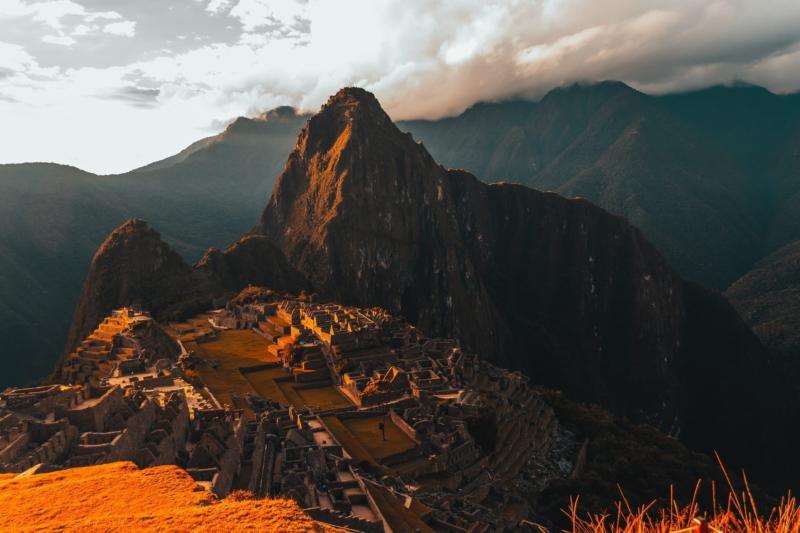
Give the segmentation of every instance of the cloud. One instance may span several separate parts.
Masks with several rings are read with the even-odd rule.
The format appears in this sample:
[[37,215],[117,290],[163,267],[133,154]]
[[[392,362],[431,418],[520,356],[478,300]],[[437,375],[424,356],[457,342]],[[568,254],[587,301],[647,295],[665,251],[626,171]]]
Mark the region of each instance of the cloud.
[[307,3],[302,1],[286,0],[279,2],[268,0],[239,0],[227,13],[232,17],[237,18],[247,32],[260,28],[272,26],[292,26],[298,21],[307,20]]
[[0,10],[0,23],[4,20],[26,20],[39,25],[48,31],[39,39],[44,43],[68,47],[77,43],[76,37],[82,37],[102,30],[119,35],[132,36],[135,26],[135,22],[122,20],[122,15],[115,11],[96,11],[86,9],[83,5],[71,0],[47,0],[43,1],[23,0],[3,0],[3,4]]
[[145,108],[150,108],[157,105],[157,100],[161,92],[159,89],[151,89],[134,86],[126,86],[103,93],[99,94],[100,98],[115,99],[127,103],[136,107]]
[[123,22],[118,22],[107,24],[103,27],[103,32],[115,35],[129,37],[133,37],[136,32],[136,21],[121,21]]
[[[36,3],[9,0],[0,17],[24,12],[50,27],[28,47],[0,47],[0,66],[15,73],[1,79],[3,94],[20,103],[0,103],[0,111],[13,134],[0,131],[0,143],[15,160],[51,158],[95,170],[125,170],[165,156],[209,133],[207,126],[243,114],[287,104],[312,112],[342,85],[360,85],[374,92],[395,120],[456,114],[477,101],[517,97],[538,98],[553,87],[582,80],[619,79],[647,92],[666,92],[743,79],[781,92],[800,89],[800,3],[795,0],[771,0],[767,4],[745,0],[608,0],[444,0],[432,3],[426,0],[310,0],[306,2],[247,0],[201,0],[179,4],[184,10],[173,16],[172,3],[156,2],[155,7],[113,0],[94,0],[103,10],[90,11],[73,1],[53,0]],[[66,36],[79,41],[71,47],[42,46],[38,41],[43,35]],[[15,124],[40,124],[47,120],[49,140],[39,129],[15,128]],[[88,61],[99,54],[107,50],[109,61],[99,67]],[[112,25],[118,33],[131,36],[123,41],[102,31]],[[87,39],[96,39],[83,55],[74,51]],[[170,40],[153,40],[158,30]],[[139,52],[132,56],[125,51],[136,46]],[[45,51],[32,56],[36,44]],[[87,125],[79,131],[73,131],[80,122]]]
[[58,45],[63,46],[69,46],[73,45],[76,41],[75,39],[67,35],[63,34],[59,34],[57,35],[47,35],[43,36],[41,40],[46,43]]
[[233,5],[235,0],[210,0],[207,6],[206,5],[206,10],[213,13],[220,13],[227,12]]
[[64,27],[64,19],[71,16],[78,17],[90,21],[101,19],[112,20],[122,18],[119,13],[112,11],[90,11],[80,4],[70,0],[27,1],[23,0],[4,0],[0,17],[29,17],[53,29],[59,30]]

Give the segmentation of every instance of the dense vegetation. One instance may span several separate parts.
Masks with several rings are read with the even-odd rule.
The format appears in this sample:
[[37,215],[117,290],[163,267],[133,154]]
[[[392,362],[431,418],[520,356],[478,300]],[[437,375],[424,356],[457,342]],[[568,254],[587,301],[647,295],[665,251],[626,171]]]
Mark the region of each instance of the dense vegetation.
[[800,241],[796,241],[775,252],[757,264],[755,268],[732,285],[726,292],[726,296],[730,299],[742,316],[747,321],[769,349],[780,357],[795,383],[800,387]]

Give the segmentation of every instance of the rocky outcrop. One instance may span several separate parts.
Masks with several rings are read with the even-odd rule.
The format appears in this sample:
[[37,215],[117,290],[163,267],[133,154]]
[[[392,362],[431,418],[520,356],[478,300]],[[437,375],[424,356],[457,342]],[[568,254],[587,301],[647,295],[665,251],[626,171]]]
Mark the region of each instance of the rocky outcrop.
[[[769,357],[757,341],[733,345],[714,343],[714,337],[746,337],[747,331],[718,295],[687,288],[662,257],[628,222],[588,203],[509,184],[485,185],[466,172],[444,170],[412,136],[399,132],[371,94],[353,88],[340,90],[308,123],[276,184],[257,232],[271,239],[320,294],[343,303],[365,306],[378,305],[403,315],[429,334],[454,337],[500,366],[523,370],[537,382],[560,388],[575,398],[601,403],[620,413],[673,430],[701,449],[719,449],[724,455],[759,472],[774,447],[762,435],[743,436],[738,427],[763,428],[772,424],[792,443],[796,435],[786,435],[786,420],[796,420],[793,406],[782,420],[772,415],[775,404],[797,405],[769,364]],[[718,385],[718,394],[703,394],[705,383],[718,377],[713,362],[725,361],[725,376],[736,378]],[[737,424],[710,424],[714,432],[701,428],[705,416],[736,418]],[[689,305],[718,314],[710,318],[688,310]],[[702,332],[704,322],[714,322],[713,335]],[[735,410],[728,397],[741,394]],[[765,396],[759,390],[767,383],[773,392]],[[737,390],[739,383],[759,384]]]
[[298,291],[305,287],[303,277],[288,265],[280,251],[262,237],[245,237],[224,251],[211,249],[195,267],[191,267],[161,239],[159,233],[151,228],[142,220],[135,219],[127,222],[112,232],[96,253],[89,270],[73,319],[65,351],[67,354],[114,309],[134,305],[147,309],[159,321],[176,319],[208,309],[217,297],[230,296],[250,284],[264,285],[279,290]]
[[198,270],[227,290],[237,292],[249,285],[273,287],[296,293],[307,286],[305,278],[288,264],[281,251],[274,246],[265,236],[251,235],[242,238],[224,251],[211,248],[196,266]]
[[191,269],[178,254],[173,251],[162,241],[158,232],[150,228],[142,219],[131,219],[113,231],[101,245],[93,259],[75,311],[66,346],[67,351],[71,351],[85,337],[114,309],[133,304],[143,304],[155,314],[161,313],[168,304],[185,296],[184,291],[189,288]]

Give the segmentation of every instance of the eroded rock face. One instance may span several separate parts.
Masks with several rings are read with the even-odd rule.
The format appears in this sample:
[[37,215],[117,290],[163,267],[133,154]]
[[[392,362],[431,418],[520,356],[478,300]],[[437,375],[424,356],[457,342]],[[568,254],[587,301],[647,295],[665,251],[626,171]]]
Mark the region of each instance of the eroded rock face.
[[[400,133],[369,92],[351,88],[340,91],[309,121],[278,180],[257,232],[269,238],[324,297],[359,306],[379,305],[404,316],[431,335],[455,337],[496,364],[526,372],[534,381],[561,388],[574,398],[600,403],[638,420],[648,420],[667,430],[684,430],[682,436],[702,449],[721,449],[734,461],[758,469],[767,456],[761,437],[743,437],[735,425],[713,424],[714,432],[703,429],[703,417],[724,413],[739,420],[742,427],[760,427],[776,406],[793,402],[769,367],[767,354],[757,342],[721,348],[701,333],[706,317],[686,313],[686,292],[712,310],[726,307],[719,295],[688,289],[655,249],[628,222],[588,203],[509,184],[485,185],[466,172],[443,169],[409,134]],[[717,378],[711,362],[725,361],[729,384],[751,381],[770,387],[769,398],[761,395],[759,387],[748,387],[735,412],[724,396],[742,393],[733,386],[722,395],[704,395],[703,381]],[[715,335],[746,335],[734,315],[713,316]],[[781,413],[794,421],[796,409]],[[684,418],[693,422],[683,429]]]

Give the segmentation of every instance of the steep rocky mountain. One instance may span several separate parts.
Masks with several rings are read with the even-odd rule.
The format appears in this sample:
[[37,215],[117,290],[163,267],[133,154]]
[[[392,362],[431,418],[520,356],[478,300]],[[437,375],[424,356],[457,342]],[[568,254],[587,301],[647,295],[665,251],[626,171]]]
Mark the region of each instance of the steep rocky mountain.
[[796,241],[780,249],[758,263],[754,269],[735,282],[725,293],[743,317],[758,335],[767,347],[780,356],[790,373],[795,384],[800,384],[800,241]]
[[425,148],[395,126],[372,95],[360,89],[343,89],[309,120],[274,187],[258,226],[225,251],[210,250],[194,269],[189,267],[141,222],[130,222],[113,234],[96,255],[73,321],[73,332],[92,327],[93,318],[120,304],[141,303],[161,319],[184,314],[253,283],[287,291],[309,286],[324,298],[362,306],[379,305],[404,316],[429,334],[455,337],[493,362],[527,373],[535,382],[558,388],[577,399],[598,403],[632,419],[650,422],[679,436],[688,446],[702,451],[719,450],[730,465],[745,466],[756,479],[782,485],[800,479],[794,451],[798,438],[798,399],[758,340],[721,295],[683,281],[633,225],[584,200],[568,199],[515,184],[486,185],[467,172],[448,170],[436,163]]
[[467,169],[487,181],[509,180],[570,196],[580,196],[630,220],[662,251],[676,270],[685,277],[722,290],[771,250],[800,237],[800,192],[798,150],[800,143],[800,101],[795,96],[778,96],[762,88],[739,85],[665,96],[647,96],[617,81],[557,88],[536,103],[516,102],[477,105],[457,117],[436,121],[412,121],[399,124],[425,143],[435,158],[447,166]]
[[209,246],[226,246],[253,225],[296,137],[307,118],[288,108],[279,108],[253,119],[239,118],[218,135],[199,141],[175,156],[119,176],[98,176],[62,165],[36,163],[17,165],[0,165],[0,347],[0,389],[11,384],[30,383],[48,374],[62,348],[90,260],[109,232],[131,217],[144,217],[161,229],[165,240],[189,262],[198,260]]
[[153,314],[158,320],[165,321],[204,311],[213,305],[214,299],[236,293],[249,284],[267,285],[275,290],[297,292],[307,287],[304,277],[287,264],[281,252],[263,237],[247,236],[222,251],[212,247],[195,267],[190,267],[144,220],[132,219],[115,229],[102,244],[93,258],[76,307],[63,354],[67,354],[113,310],[124,306],[139,305]]
[[[603,404],[617,412],[678,432],[687,444],[705,450],[716,448],[736,464],[745,464],[757,475],[775,471],[776,464],[790,457],[791,442],[796,442],[797,401],[794,395],[755,336],[720,295],[685,282],[671,270],[666,261],[630,223],[583,200],[571,200],[512,184],[486,185],[464,171],[447,170],[435,162],[425,148],[395,126],[372,95],[360,89],[345,89],[333,97],[308,123],[277,182],[256,233],[266,235],[324,297],[361,306],[380,305],[407,318],[432,335],[452,336],[502,366],[523,370],[536,381],[565,390],[571,397]],[[784,474],[796,480],[796,465],[782,465]]]

